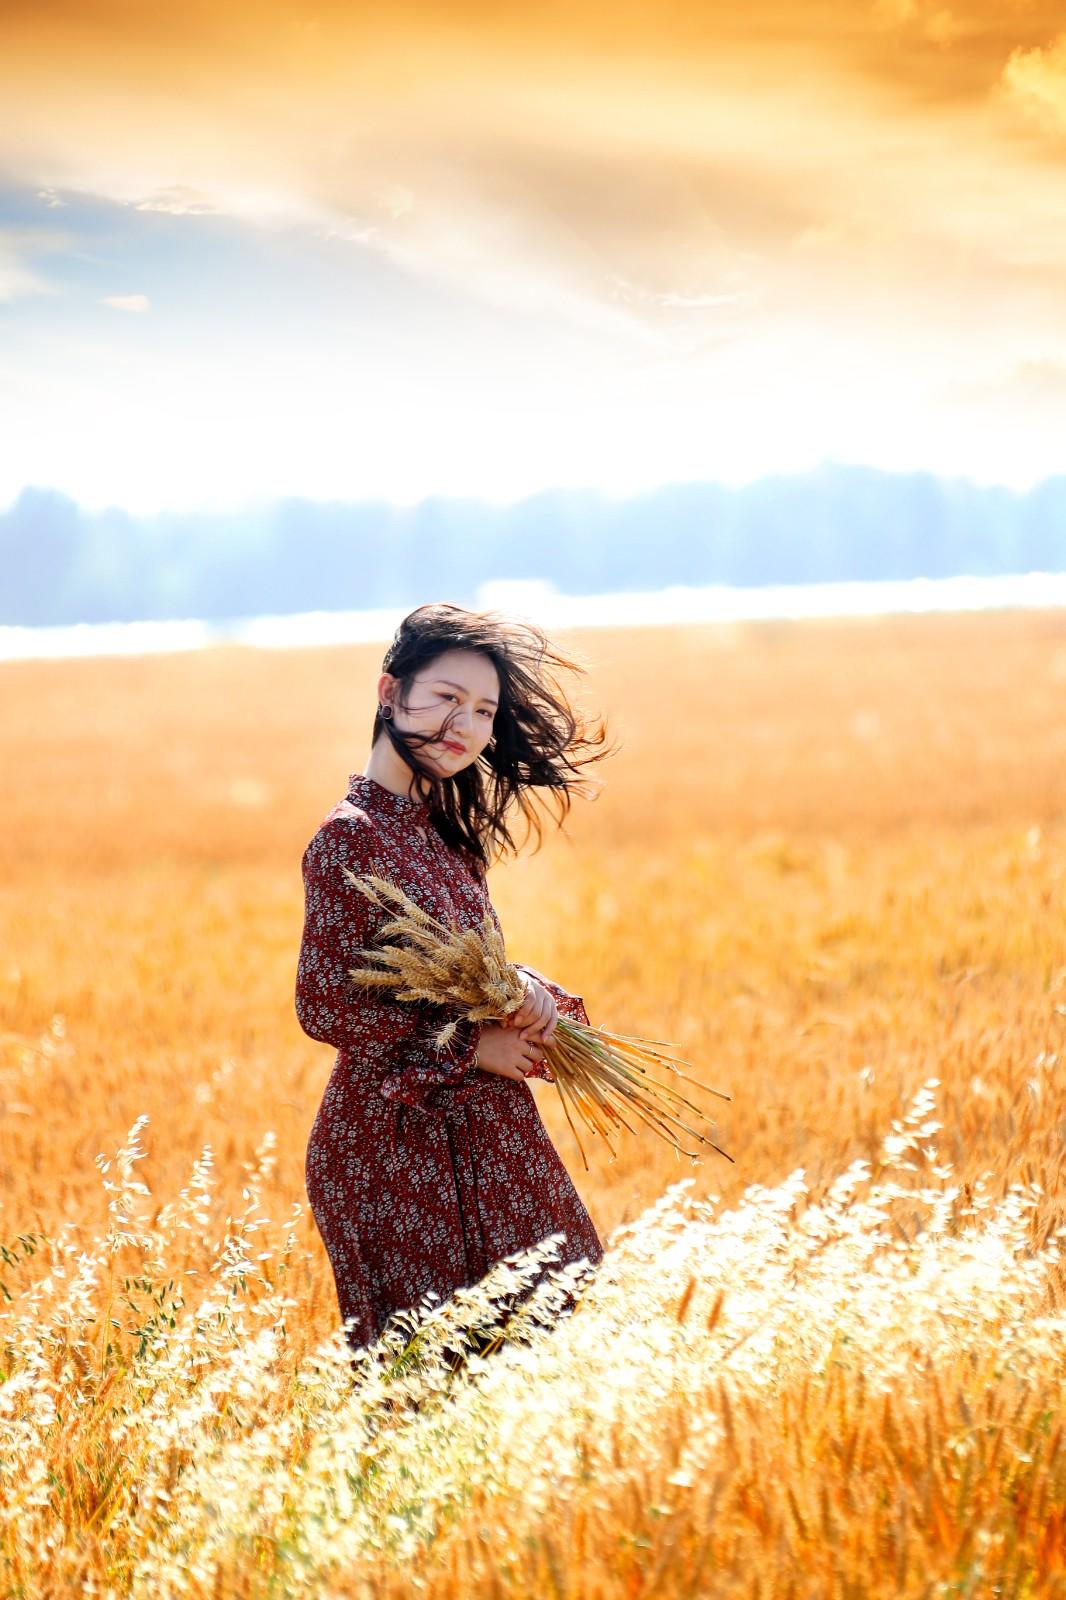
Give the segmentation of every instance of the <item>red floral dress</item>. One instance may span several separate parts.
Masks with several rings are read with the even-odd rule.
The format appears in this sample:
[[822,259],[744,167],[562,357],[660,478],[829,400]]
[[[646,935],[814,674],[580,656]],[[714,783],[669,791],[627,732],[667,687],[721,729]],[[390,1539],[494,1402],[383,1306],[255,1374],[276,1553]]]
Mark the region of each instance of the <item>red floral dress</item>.
[[[464,927],[474,927],[489,911],[499,927],[483,878],[432,828],[425,800],[398,795],[358,772],[350,777],[347,796],[331,809],[303,854],[305,917],[296,981],[296,1014],[305,1032],[339,1051],[309,1136],[304,1169],[308,1198],[333,1269],[340,1310],[351,1349],[373,1343],[394,1311],[415,1306],[431,1291],[443,1302],[455,1289],[476,1283],[496,1261],[554,1233],[566,1233],[557,1263],[601,1260],[604,1247],[540,1118],[529,1086],[473,1066],[482,1026],[463,1017],[446,1052],[436,1053],[430,1038],[456,1012],[432,1003],[398,1001],[386,992],[357,986],[348,975],[360,948],[371,946],[386,914],[350,885],[341,868],[387,877],[435,918]],[[560,1013],[588,1023],[583,1001],[528,966],[523,968],[551,989]]]

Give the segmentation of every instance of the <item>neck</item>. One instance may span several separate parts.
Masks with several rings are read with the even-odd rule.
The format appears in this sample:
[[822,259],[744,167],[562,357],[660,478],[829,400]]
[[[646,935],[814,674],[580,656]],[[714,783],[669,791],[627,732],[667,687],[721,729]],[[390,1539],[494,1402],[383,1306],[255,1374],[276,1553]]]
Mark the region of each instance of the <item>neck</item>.
[[409,798],[428,799],[430,786],[428,780],[419,774],[412,773],[393,748],[387,735],[382,735],[374,744],[363,768],[364,775],[372,779],[394,793]]

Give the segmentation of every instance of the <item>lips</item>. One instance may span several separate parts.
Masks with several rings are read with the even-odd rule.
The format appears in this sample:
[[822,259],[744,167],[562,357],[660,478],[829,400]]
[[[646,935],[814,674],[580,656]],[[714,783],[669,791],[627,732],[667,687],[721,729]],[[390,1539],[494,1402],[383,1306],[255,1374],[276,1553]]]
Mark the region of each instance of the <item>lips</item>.
[[450,741],[443,741],[446,748],[456,753],[465,753],[465,747]]

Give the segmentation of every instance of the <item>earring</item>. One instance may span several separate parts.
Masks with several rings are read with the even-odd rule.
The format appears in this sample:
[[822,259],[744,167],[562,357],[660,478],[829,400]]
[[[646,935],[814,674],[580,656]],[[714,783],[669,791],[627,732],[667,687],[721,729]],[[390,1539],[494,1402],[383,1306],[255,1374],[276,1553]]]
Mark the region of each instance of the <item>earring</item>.
[[391,719],[393,715],[393,711],[392,707],[386,704],[382,704],[379,708],[379,714],[383,720],[387,720]]

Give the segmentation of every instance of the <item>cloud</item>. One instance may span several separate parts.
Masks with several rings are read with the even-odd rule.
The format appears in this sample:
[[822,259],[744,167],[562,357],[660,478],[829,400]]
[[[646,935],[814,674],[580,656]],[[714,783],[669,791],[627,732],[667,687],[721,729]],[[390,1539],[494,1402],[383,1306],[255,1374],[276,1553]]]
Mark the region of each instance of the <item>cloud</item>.
[[1066,135],[1066,33],[1062,33],[1047,46],[1030,49],[1014,49],[1003,70],[1002,86],[1006,99],[1041,130],[1051,135]]
[[[117,281],[141,282],[152,313],[141,327],[185,373],[192,393],[209,363],[214,394],[245,329],[229,275],[202,271],[209,236],[249,266],[261,295],[270,259],[270,335],[249,331],[257,372],[301,366],[301,349],[316,350],[304,384],[329,378],[316,428],[364,403],[386,444],[407,427],[413,395],[427,408],[418,453],[442,480],[462,441],[446,440],[430,463],[442,385],[464,437],[513,411],[531,422],[503,429],[524,472],[535,432],[539,471],[546,428],[558,427],[557,457],[575,473],[591,457],[581,430],[593,416],[611,460],[640,453],[650,433],[676,447],[663,472],[703,462],[712,434],[728,457],[846,438],[866,457],[920,455],[936,431],[949,386],[1066,359],[1066,247],[1056,149],[1062,77],[1062,0],[664,0],[653,9],[575,1],[532,7],[342,0],[144,6],[125,0],[7,0],[0,23],[0,168],[26,190],[72,201],[70,212],[33,211],[51,222],[96,211],[74,198],[95,195],[129,208],[119,229],[107,215],[71,251],[69,283],[90,281],[91,341],[121,338],[122,326],[97,314],[100,296]],[[203,327],[232,327],[232,338],[191,342],[174,334],[177,302]],[[32,249],[18,248],[9,294],[42,288]],[[975,454],[970,413],[947,442],[959,461]],[[44,383],[34,329],[26,334],[25,384]],[[64,374],[72,346],[66,329],[54,338],[54,373]],[[333,444],[306,465],[320,483],[339,451]],[[233,405],[252,366],[232,361]],[[1033,455],[1056,448],[1033,427]],[[304,293],[310,265],[322,295]]]
[[985,109],[1010,57],[1018,83],[1037,81],[1058,0],[807,0],[782,8],[780,1],[664,0],[654,13],[581,1],[533,10],[399,0],[388,11],[345,0],[326,0],[310,14],[293,0],[219,8],[189,0],[177,29],[170,11],[103,0],[88,9],[71,0],[11,1],[0,59],[0,163],[60,193],[66,187],[171,215],[223,213],[259,226],[302,227],[376,251],[400,269],[523,313],[550,311],[583,326],[653,347],[687,345],[697,321],[714,334],[739,307],[789,300],[892,277],[896,297],[936,293],[919,274],[908,291],[906,261],[923,271],[945,233],[986,259],[1042,209],[1035,250],[1050,214],[1031,159]]
[[116,309],[134,312],[143,312],[149,308],[149,299],[147,295],[138,293],[130,295],[107,296],[102,298],[102,303]]
[[939,46],[950,46],[971,32],[966,22],[958,13],[946,7],[930,4],[925,0],[875,0],[872,10],[873,21],[888,27],[913,29],[922,37]]
[[135,209],[177,215],[197,215],[216,214],[219,209],[206,194],[184,184],[173,184],[135,201]]
[[663,106],[632,99],[627,127],[611,126],[608,105],[595,115],[601,89],[579,100],[555,127],[546,107],[516,99],[508,122],[504,107],[493,104],[441,119],[441,130],[429,141],[400,117],[382,118],[366,142],[374,150],[372,167],[344,159],[308,163],[301,188],[327,219],[326,228],[373,248],[408,273],[431,274],[481,299],[528,313],[554,311],[590,328],[642,341],[685,340],[694,316],[719,321],[757,292],[758,262],[823,214],[818,199],[760,151],[729,161],[716,152],[730,106],[693,107],[694,119],[684,138],[664,118]]

